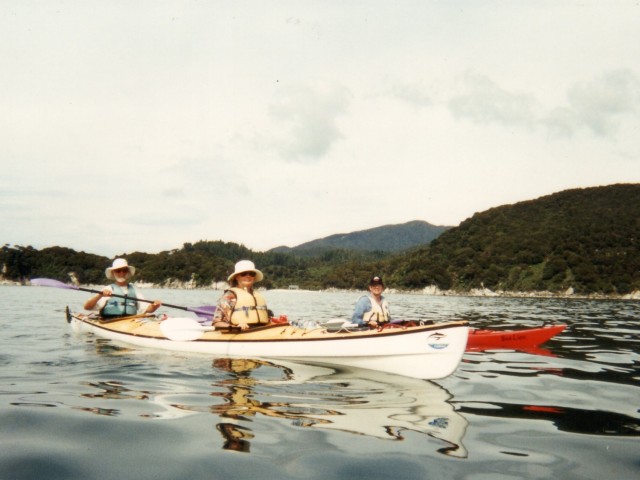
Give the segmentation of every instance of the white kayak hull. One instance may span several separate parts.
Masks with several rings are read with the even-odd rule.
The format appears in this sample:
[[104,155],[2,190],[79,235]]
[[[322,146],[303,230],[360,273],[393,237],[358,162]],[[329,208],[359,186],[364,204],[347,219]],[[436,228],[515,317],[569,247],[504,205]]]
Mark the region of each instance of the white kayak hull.
[[369,369],[423,379],[436,379],[445,377],[454,372],[461,360],[467,343],[468,327],[466,322],[460,321],[424,326],[388,329],[379,332],[375,330],[360,332],[329,332],[323,329],[306,330],[287,325],[274,325],[240,333],[216,331],[202,332],[197,339],[188,341],[172,340],[163,335],[160,321],[152,317],[132,318],[106,323],[81,315],[73,315],[70,320],[75,330],[91,333],[115,341],[147,348],[206,354],[222,357],[286,359],[294,361],[335,365]]

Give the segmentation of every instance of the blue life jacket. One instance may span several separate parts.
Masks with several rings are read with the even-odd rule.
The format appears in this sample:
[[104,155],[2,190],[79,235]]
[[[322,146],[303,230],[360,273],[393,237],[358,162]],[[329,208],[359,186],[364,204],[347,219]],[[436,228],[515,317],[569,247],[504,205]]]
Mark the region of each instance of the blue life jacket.
[[[133,285],[129,284],[127,298],[113,297],[109,297],[104,307],[100,312],[102,317],[106,318],[111,317],[115,317],[136,315],[138,310],[138,303],[136,299],[137,297],[135,289]],[[125,295],[125,294],[122,288],[116,284],[112,284],[111,288],[114,294]]]

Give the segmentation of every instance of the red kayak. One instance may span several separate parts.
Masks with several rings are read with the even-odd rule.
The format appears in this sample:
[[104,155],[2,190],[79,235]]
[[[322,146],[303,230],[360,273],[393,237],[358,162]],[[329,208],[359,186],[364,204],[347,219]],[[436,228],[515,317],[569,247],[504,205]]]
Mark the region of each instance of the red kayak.
[[466,351],[474,351],[492,349],[526,349],[538,346],[560,333],[565,329],[567,325],[561,324],[518,330],[498,330],[476,329],[470,329],[468,339]]

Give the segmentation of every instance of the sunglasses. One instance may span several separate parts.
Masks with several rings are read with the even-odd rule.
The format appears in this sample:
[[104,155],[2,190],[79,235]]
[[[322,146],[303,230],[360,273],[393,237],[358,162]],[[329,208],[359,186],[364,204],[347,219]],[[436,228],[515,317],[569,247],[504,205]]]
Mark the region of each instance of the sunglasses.
[[256,273],[254,272],[248,271],[250,272],[242,272],[237,275],[239,276],[245,276],[256,277]]
[[121,268],[112,270],[113,272],[118,273],[124,273],[129,271],[130,270],[126,267]]

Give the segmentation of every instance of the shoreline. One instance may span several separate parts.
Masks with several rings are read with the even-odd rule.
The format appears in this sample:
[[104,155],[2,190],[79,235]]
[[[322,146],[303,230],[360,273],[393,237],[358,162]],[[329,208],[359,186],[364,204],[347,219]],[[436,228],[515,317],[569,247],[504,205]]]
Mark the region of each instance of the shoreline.
[[[536,291],[531,292],[492,290],[486,288],[472,289],[468,291],[441,290],[434,286],[429,286],[419,290],[405,290],[390,288],[386,290],[387,294],[407,294],[433,296],[471,297],[518,298],[553,299],[609,300],[640,300],[640,291],[636,290],[628,294],[602,294],[598,293],[584,294],[576,294],[571,288],[564,292]],[[224,290],[227,286],[226,282],[219,282],[206,286],[196,286],[190,282],[177,282],[173,281],[163,285],[146,282],[132,282],[142,289],[203,290]],[[332,288],[316,290],[275,288],[270,290],[298,292],[363,292],[363,289],[352,290]],[[2,280],[0,286],[30,286],[29,282],[24,283]],[[105,285],[82,285],[83,288],[100,288]],[[260,288],[257,290],[268,291],[268,289]]]

